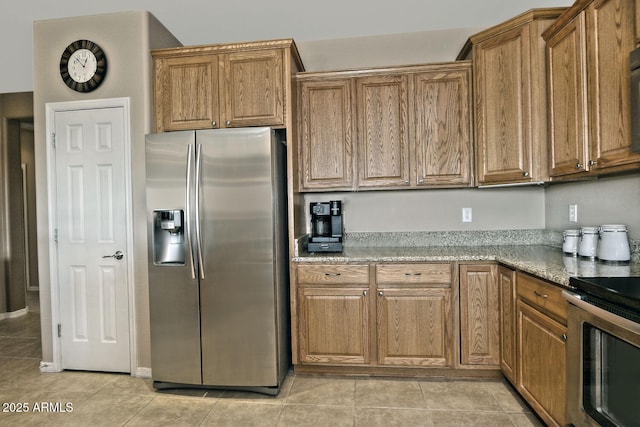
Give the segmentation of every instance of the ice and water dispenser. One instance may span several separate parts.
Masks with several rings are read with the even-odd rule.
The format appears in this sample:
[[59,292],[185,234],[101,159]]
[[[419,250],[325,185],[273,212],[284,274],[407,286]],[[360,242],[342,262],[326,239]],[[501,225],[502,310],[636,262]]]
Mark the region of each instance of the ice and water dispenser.
[[184,214],[182,210],[177,209],[175,210],[153,210],[153,218],[154,264],[159,265],[185,265],[186,250],[185,239]]

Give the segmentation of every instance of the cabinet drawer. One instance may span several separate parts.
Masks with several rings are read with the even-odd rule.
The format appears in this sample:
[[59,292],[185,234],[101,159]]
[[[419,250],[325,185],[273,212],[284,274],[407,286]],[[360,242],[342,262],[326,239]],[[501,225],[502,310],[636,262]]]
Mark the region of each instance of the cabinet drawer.
[[321,265],[298,265],[297,270],[297,277],[298,283],[319,284],[369,284],[369,265],[327,264]]
[[517,278],[517,293],[518,297],[544,312],[556,318],[566,325],[567,321],[567,302],[562,296],[560,287],[550,284],[542,280],[523,273],[518,273]]
[[451,272],[452,268],[450,263],[395,263],[391,264],[376,264],[376,281],[378,285],[403,284],[420,284],[443,285],[450,286],[451,282]]

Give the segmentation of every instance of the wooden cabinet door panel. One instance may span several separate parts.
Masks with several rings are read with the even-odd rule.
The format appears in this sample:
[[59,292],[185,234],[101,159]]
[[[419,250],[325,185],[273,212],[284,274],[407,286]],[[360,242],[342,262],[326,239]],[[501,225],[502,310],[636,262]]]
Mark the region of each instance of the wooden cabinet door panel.
[[476,115],[475,126],[477,142],[477,165],[478,183],[483,184],[526,181],[528,173],[532,170],[531,155],[530,114],[530,71],[529,27],[517,28],[486,42],[479,44],[474,50],[476,93]]
[[518,342],[520,362],[520,367],[518,375],[517,389],[527,400],[548,425],[563,426],[567,423],[566,400],[566,327],[546,316],[522,301],[517,301],[518,317]]
[[471,145],[472,141],[470,88],[471,70],[467,69],[457,71],[435,71],[416,74],[414,78],[415,100],[414,114],[417,186],[460,186],[471,185]]
[[587,29],[588,77],[589,124],[590,130],[589,139],[590,151],[588,168],[596,170],[640,161],[640,153],[630,153],[631,134],[630,97],[629,52],[635,47],[634,38],[634,2],[626,0],[597,0],[587,10]]
[[468,365],[499,365],[500,361],[499,342],[500,327],[499,320],[499,291],[496,277],[497,271],[497,265],[460,265],[460,312],[461,334],[461,363]]
[[511,383],[515,385],[517,380],[517,363],[516,340],[517,319],[516,312],[516,271],[500,266],[498,273],[498,280],[500,295],[500,362],[501,370],[505,376]]
[[204,56],[169,58],[156,61],[155,66],[155,73],[156,79],[155,90],[156,132],[197,129],[217,127],[219,120],[218,55],[213,55]]
[[382,365],[415,366],[432,366],[451,367],[453,356],[453,327],[451,305],[451,289],[393,289],[379,288],[377,298],[378,363]]
[[224,81],[221,85],[222,91],[221,101],[224,105],[224,115],[221,119],[225,127],[260,126],[276,126],[284,124],[284,104],[283,55],[281,48],[280,49],[264,50],[228,53],[223,56]]
[[580,14],[564,28],[548,40],[549,84],[550,108],[550,175],[558,176],[580,172],[585,170],[588,138],[587,133],[586,101],[585,24],[584,14]]
[[359,174],[358,187],[380,186],[406,186],[410,184],[409,175],[408,125],[407,121],[408,109],[408,87],[407,76],[390,76],[365,77],[357,79],[356,93],[358,110],[358,138]]
[[300,147],[301,153],[302,181],[301,185],[303,190],[313,190],[334,188],[345,189],[353,188],[352,118],[351,79],[339,79],[327,81],[306,81],[301,84],[300,91],[301,142]]
[[368,288],[364,287],[318,288],[306,287],[299,287],[298,292],[298,331],[299,361],[303,363],[366,364],[370,362],[369,334],[369,307]]

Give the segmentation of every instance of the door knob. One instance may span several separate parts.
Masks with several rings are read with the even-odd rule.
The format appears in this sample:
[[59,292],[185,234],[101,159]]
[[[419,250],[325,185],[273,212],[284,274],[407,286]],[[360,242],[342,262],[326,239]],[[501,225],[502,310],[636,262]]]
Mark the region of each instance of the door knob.
[[113,258],[117,260],[121,260],[124,256],[124,254],[123,252],[118,250],[114,254],[110,255],[106,255],[101,258]]

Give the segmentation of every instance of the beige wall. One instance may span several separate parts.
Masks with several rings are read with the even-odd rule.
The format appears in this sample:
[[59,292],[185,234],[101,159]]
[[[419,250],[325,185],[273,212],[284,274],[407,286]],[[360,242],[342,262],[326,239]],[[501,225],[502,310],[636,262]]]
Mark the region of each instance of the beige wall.
[[[134,253],[132,257],[134,264],[134,276],[131,281],[134,288],[135,298],[138,367],[150,367],[147,264],[144,151],[144,135],[151,131],[152,82],[150,49],[181,45],[153,16],[146,12],[125,12],[120,13],[34,22],[34,111],[36,171],[36,178],[40,191],[37,196],[39,268],[43,361],[53,361],[50,281],[49,276],[49,238],[50,234],[48,209],[45,105],[50,102],[74,101],[92,99],[130,97],[132,183],[132,201],[134,222],[133,233]],[[66,46],[75,40],[85,38],[95,41],[104,49],[108,62],[108,74],[101,86],[89,94],[81,94],[68,89],[59,76],[59,58]]]
[[367,67],[403,65],[453,61],[470,35],[480,32],[481,28],[455,28],[449,29],[364,37],[359,37],[312,41],[296,41],[306,71],[318,71]]
[[[341,193],[309,194],[305,197],[307,220],[309,224],[308,203],[317,201],[343,200],[345,232],[391,232],[497,230],[545,229],[544,216],[544,187],[513,187],[507,188],[418,190],[412,191],[366,191],[354,193]],[[472,209],[472,223],[462,223],[462,207]]]
[[[545,207],[546,227],[558,231],[586,226],[596,226],[604,224],[626,224],[629,231],[629,238],[640,241],[640,174],[624,176],[603,178],[597,180],[580,182],[553,184],[548,187],[545,193]],[[574,223],[568,221],[569,204],[578,204],[578,222]]]

